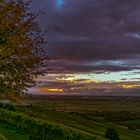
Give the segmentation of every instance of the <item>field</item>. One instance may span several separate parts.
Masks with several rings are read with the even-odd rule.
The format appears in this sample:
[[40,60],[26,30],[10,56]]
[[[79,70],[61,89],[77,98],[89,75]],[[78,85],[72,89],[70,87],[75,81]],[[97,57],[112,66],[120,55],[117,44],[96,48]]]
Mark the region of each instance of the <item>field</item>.
[[[89,134],[94,135],[98,139],[104,140],[105,133],[108,128],[112,128],[116,130],[121,140],[140,140],[140,109],[139,98],[131,97],[85,97],[75,96],[77,97],[69,96],[36,96],[31,99],[29,99],[15,105],[15,109],[17,113],[24,114],[29,117],[35,119],[40,119],[54,124],[63,126],[66,128],[74,130],[75,132],[78,131]],[[28,139],[27,134],[21,132],[16,131],[16,129],[10,132],[2,125],[0,125],[0,129],[2,134],[9,140],[19,140],[18,135],[24,139]],[[12,139],[8,134],[12,134],[16,136],[17,134],[17,139],[16,137]]]

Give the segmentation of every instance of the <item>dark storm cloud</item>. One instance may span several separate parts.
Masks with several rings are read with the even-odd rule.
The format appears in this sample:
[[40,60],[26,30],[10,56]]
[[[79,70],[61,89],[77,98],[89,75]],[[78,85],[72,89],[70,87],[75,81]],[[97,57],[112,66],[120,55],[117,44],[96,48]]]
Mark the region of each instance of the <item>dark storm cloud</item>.
[[[55,59],[75,60],[79,61],[90,60],[88,61],[101,60],[105,60],[124,59],[128,59],[137,58],[140,53],[140,48],[136,43],[133,47],[133,44],[128,43],[114,42],[88,42],[81,40],[83,41],[78,42],[59,42],[53,43],[52,47],[50,49],[51,53],[50,56]],[[72,40],[74,41],[74,39]]]
[[96,62],[88,62],[88,63],[84,61],[77,62],[71,61],[68,62],[68,60],[57,60],[53,61],[53,62],[49,64],[48,69],[49,67],[49,72],[52,73],[73,73],[77,72],[75,73],[90,72],[98,73],[101,72],[99,73],[105,72],[103,73],[108,72],[112,72],[127,71],[135,69],[136,71],[136,69],[140,69],[140,67],[138,66],[134,66],[136,65],[129,66],[128,64],[123,66],[124,65],[120,65],[119,67],[118,63],[115,67],[115,64],[109,64],[112,62],[105,63],[101,63],[99,60],[99,64]]
[[[55,72],[79,72],[104,71],[122,71],[126,70],[139,69],[140,47],[140,0],[77,0],[64,0],[64,3],[59,8],[56,2],[58,0],[42,0],[42,2],[34,0],[35,7],[40,7],[48,12],[48,18],[41,20],[47,23],[49,31],[48,34],[48,54],[51,60],[49,64],[50,69]],[[120,61],[120,60],[124,62],[121,64],[112,63],[110,64],[106,63],[102,63],[101,65],[96,64],[96,62],[105,61]],[[90,64],[95,63],[94,66]],[[134,63],[131,62],[132,58]],[[136,63],[138,65],[132,65]],[[87,65],[84,64],[87,63]]]

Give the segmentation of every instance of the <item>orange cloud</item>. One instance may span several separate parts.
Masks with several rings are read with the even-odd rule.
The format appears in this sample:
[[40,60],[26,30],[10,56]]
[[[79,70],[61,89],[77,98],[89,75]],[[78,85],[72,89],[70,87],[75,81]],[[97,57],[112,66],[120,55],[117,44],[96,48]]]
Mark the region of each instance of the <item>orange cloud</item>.
[[63,92],[65,90],[58,88],[41,88],[40,90],[44,92]]
[[122,88],[127,89],[136,88],[138,86],[134,85],[131,85],[126,84],[122,85]]

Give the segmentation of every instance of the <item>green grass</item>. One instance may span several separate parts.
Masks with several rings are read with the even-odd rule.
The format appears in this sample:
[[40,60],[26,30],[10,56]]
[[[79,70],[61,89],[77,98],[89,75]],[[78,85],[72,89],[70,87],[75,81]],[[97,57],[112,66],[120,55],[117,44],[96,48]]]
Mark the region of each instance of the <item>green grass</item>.
[[[9,126],[3,123],[0,123],[0,130],[1,136],[0,134],[0,140],[25,140],[29,140],[27,136],[25,135],[20,131],[14,128],[12,128]],[[1,137],[5,137],[3,139]]]
[[[97,137],[98,140],[102,140],[104,139],[104,135],[107,129],[110,128],[114,128],[118,133],[121,139],[122,140],[140,140],[140,135],[139,131],[135,130],[131,130],[126,127],[119,125],[123,122],[134,125],[140,125],[140,119],[135,120],[135,117],[140,118],[140,106],[139,102],[134,100],[130,101],[110,100],[95,100],[76,98],[78,99],[70,99],[60,98],[58,99],[57,98],[53,99],[39,100],[34,101],[32,108],[31,106],[32,113],[32,117],[35,118],[40,119],[53,124],[57,125],[64,126],[64,128],[69,128],[75,131],[80,131],[82,132],[91,134]],[[21,113],[27,115],[29,115],[29,107],[25,105],[17,105],[15,109],[16,109],[16,112]],[[106,120],[106,116],[112,117],[116,118],[121,121],[120,122],[112,122],[111,120],[107,122]],[[122,119],[129,118],[129,116],[131,116],[133,120],[123,121],[120,120]],[[7,136],[6,134],[2,133],[9,140],[10,140]],[[13,139],[18,140],[18,138]]]
[[[104,137],[105,132],[108,128],[112,128],[116,129],[120,136],[121,140],[140,140],[140,135],[138,131],[130,130],[122,127],[114,123],[101,122],[97,122],[86,118],[87,117],[83,117],[79,112],[78,114],[73,112],[74,113],[69,112],[55,111],[47,110],[45,106],[43,108],[42,104],[41,106],[37,105],[38,106],[33,106],[32,109],[33,116],[36,118],[40,118],[44,120],[50,121],[59,124],[57,123],[62,124],[68,126],[72,128],[79,129],[86,132],[103,137]],[[26,107],[22,107],[18,108],[18,111],[23,113],[28,114],[25,110],[28,110],[24,108]],[[84,116],[86,116],[86,113],[84,113]],[[89,115],[88,113],[87,115]]]
[[35,119],[32,117],[27,116],[22,114],[9,111],[2,109],[0,109],[0,119],[1,121],[6,123],[9,127],[13,128],[14,127],[21,130],[26,134],[30,135],[32,138],[32,140],[86,140],[84,139],[90,140],[94,140],[96,137],[96,140],[105,140],[105,138],[98,135],[95,135],[79,129],[80,130],[61,124],[60,124],[53,122],[47,120]]

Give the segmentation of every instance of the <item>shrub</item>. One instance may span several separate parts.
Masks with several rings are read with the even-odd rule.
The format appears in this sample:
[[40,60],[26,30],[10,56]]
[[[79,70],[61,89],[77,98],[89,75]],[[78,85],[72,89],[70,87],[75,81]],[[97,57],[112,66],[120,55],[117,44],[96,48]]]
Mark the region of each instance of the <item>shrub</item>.
[[11,111],[15,111],[15,109],[13,105],[9,103],[0,103],[0,108],[1,108]]
[[105,138],[108,138],[110,140],[119,140],[119,136],[115,129],[109,128],[105,133]]

